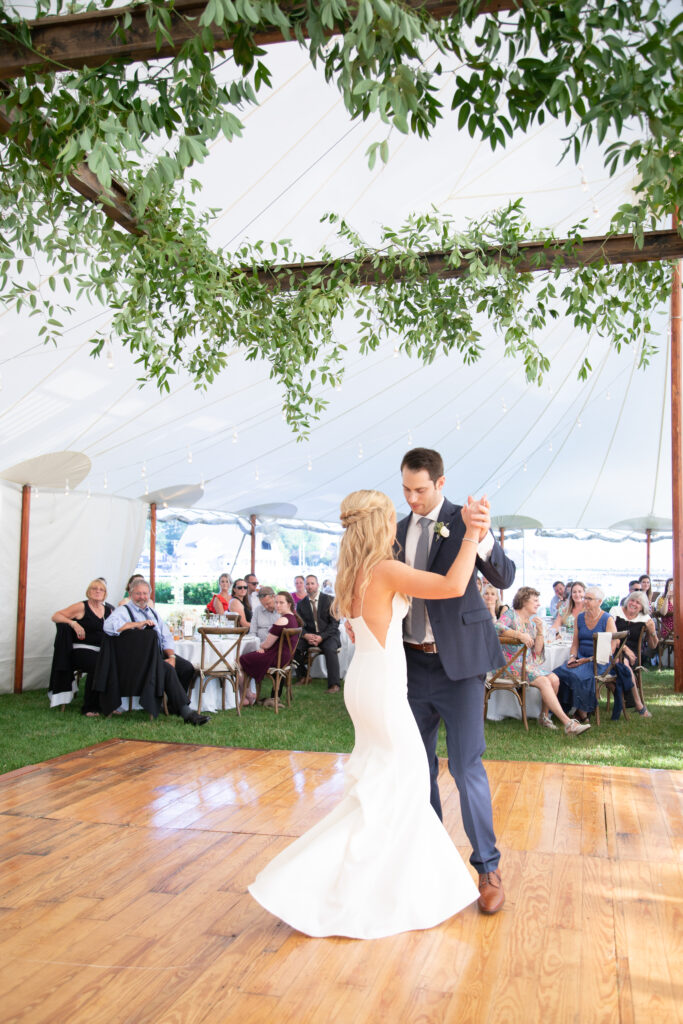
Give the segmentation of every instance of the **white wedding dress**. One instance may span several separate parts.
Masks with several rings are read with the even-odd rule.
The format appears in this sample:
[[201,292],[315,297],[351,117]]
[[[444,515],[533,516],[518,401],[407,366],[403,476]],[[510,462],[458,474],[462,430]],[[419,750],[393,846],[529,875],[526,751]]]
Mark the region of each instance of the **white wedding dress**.
[[395,594],[385,648],[381,646],[361,617],[351,618],[356,648],[345,682],[345,702],[355,728],[355,746],[346,766],[346,793],[337,807],[275,858],[249,886],[250,893],[266,909],[300,931],[311,936],[342,936],[370,939],[437,925],[477,899],[479,890],[429,801],[430,783],[426,753],[407,699],[406,664],[402,641],[402,620],[408,608],[405,599]]

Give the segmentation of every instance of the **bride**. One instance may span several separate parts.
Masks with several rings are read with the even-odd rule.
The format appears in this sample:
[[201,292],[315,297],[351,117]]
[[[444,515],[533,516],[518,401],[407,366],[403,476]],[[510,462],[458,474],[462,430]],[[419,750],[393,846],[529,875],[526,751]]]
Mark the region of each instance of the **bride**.
[[340,547],[336,585],[335,612],[350,619],[357,647],[345,681],[345,702],[355,728],[355,746],[345,768],[345,795],[337,807],[268,864],[248,889],[263,907],[303,933],[313,936],[342,936],[370,939],[437,925],[477,899],[478,888],[430,803],[430,776],[425,750],[407,699],[406,665],[402,639],[402,620],[409,606],[407,596],[441,600],[462,595],[473,572],[480,530],[489,526],[488,503],[469,500],[462,510],[466,531],[459,553],[445,576],[412,568],[392,557],[396,528],[395,507],[385,494],[370,489],[350,493],[341,504],[341,522],[346,529]]

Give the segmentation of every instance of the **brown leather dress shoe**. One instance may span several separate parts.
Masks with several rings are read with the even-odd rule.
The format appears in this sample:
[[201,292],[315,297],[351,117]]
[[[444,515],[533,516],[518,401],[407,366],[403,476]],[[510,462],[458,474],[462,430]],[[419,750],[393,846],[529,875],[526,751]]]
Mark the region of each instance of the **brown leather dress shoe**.
[[479,891],[478,906],[480,911],[485,914],[493,914],[497,912],[502,908],[505,901],[505,895],[503,890],[500,871],[496,870],[485,874],[479,874]]

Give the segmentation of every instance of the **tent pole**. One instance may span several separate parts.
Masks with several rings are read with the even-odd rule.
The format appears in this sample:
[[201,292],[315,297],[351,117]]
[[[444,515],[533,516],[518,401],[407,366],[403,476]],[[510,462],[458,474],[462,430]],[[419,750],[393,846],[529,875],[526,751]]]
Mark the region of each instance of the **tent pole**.
[[25,640],[27,580],[30,504],[31,489],[30,485],[26,484],[22,488],[22,496],[20,540],[17,612],[15,658],[14,687],[14,693],[23,693],[23,675]]
[[651,551],[651,537],[652,531],[649,527],[646,531],[646,573],[649,577],[650,573]]
[[250,517],[251,531],[251,566],[250,573],[255,575],[256,551],[256,515],[252,514]]
[[[681,349],[681,290],[682,286],[681,263],[680,259],[674,264],[672,280],[671,315],[671,407],[672,429],[672,483],[673,527],[674,629],[674,691],[683,693],[683,478],[682,462],[683,458],[682,436],[681,401],[683,381],[683,363]],[[678,228],[678,211],[673,213],[672,226]]]
[[[500,530],[500,540],[499,540],[501,548],[504,548],[505,536],[505,527],[501,525]],[[503,588],[499,591],[502,602],[504,594]]]
[[150,503],[150,556],[149,560],[150,568],[149,574],[150,578],[150,588],[151,598],[154,602],[155,596],[156,557],[156,531],[157,523],[156,514],[157,508],[156,503]]

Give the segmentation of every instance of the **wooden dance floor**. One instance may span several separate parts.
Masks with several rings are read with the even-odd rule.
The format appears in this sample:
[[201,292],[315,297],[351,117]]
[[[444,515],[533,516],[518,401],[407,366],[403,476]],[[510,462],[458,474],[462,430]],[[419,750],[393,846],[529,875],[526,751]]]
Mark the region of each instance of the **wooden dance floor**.
[[[332,807],[341,795],[344,756],[127,741],[113,741],[0,777],[0,1021],[39,1024],[142,1024],[146,1022],[267,1024],[412,1022],[472,1024],[632,1022],[676,1024],[683,1009],[683,888],[680,868],[681,778],[672,771],[488,762],[507,898],[503,912],[486,919],[473,907],[435,929],[370,942],[306,938],[264,912],[245,890],[261,866]],[[443,765],[444,820],[464,856],[469,855],[454,787]]]

